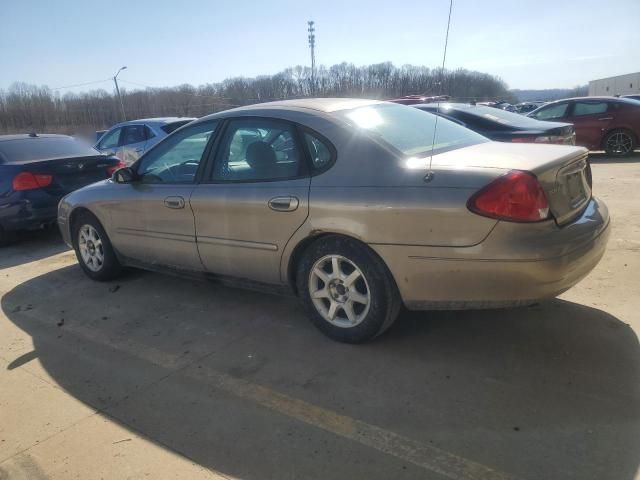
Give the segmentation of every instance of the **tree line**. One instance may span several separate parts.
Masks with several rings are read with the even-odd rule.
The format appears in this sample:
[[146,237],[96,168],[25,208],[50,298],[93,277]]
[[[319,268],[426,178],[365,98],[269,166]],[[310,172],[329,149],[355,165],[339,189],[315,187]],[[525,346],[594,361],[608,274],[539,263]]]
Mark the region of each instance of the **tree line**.
[[[358,66],[348,63],[337,64],[330,67],[320,66],[312,79],[310,67],[296,66],[275,74],[250,78],[238,77],[196,87],[188,84],[163,88],[128,88],[123,79],[120,87],[127,119],[163,116],[185,116],[198,117],[237,106],[274,100],[313,96],[336,97],[353,97],[381,99],[412,94],[449,95],[454,99],[483,101],[497,99],[514,100],[502,79],[486,73],[462,69],[452,70],[432,69],[427,67],[407,65],[397,67],[389,62],[366,66]],[[80,133],[107,128],[123,119],[116,92],[99,89],[81,93],[61,93],[46,86],[39,86],[15,82],[6,90],[0,90],[0,131],[4,133],[35,131],[41,132]]]

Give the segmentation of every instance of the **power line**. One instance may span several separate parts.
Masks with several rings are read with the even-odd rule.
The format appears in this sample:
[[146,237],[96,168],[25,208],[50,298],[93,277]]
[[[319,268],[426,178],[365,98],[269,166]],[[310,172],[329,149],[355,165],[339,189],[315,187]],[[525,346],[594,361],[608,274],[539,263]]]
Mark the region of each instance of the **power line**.
[[99,80],[88,82],[71,85],[62,86],[53,88],[50,88],[50,90],[57,90],[71,88],[89,85],[94,84],[107,82],[113,80],[110,78],[106,78],[108,79]]

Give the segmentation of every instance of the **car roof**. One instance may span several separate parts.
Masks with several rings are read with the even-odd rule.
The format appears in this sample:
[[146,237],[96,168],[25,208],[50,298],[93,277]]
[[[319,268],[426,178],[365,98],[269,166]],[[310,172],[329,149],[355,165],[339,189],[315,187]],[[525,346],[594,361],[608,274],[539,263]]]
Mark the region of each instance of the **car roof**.
[[569,101],[602,101],[615,102],[633,105],[637,107],[637,102],[631,99],[619,97],[607,96],[584,96],[582,97],[574,97],[552,101],[544,106],[551,105],[557,103]]
[[67,135],[57,134],[38,134],[37,135],[27,134],[18,134],[0,135],[0,141],[6,141],[26,139],[51,138],[74,138]]
[[204,120],[229,116],[242,112],[249,112],[255,110],[269,110],[273,109],[294,110],[312,110],[324,113],[330,113],[343,110],[378,104],[393,103],[376,100],[346,98],[306,98],[302,99],[283,100],[249,105],[235,108],[203,117],[199,120]]

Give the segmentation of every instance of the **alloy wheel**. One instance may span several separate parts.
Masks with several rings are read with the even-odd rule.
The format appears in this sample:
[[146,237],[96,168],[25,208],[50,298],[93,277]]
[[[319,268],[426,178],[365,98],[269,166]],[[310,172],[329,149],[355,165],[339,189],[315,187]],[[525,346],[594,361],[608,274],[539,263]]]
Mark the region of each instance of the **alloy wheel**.
[[310,297],[316,309],[325,320],[334,325],[343,328],[351,328],[361,323],[366,317],[371,304],[371,293],[363,272],[351,260],[339,255],[326,255],[318,260],[313,266],[309,275],[309,291]]
[[633,140],[630,135],[624,132],[617,132],[610,135],[607,139],[606,146],[606,150],[614,154],[619,155],[624,155],[630,152],[633,146]]
[[95,228],[91,225],[85,224],[79,229],[78,240],[78,245],[82,259],[88,269],[94,272],[98,272],[103,267],[104,261],[104,249],[101,237]]

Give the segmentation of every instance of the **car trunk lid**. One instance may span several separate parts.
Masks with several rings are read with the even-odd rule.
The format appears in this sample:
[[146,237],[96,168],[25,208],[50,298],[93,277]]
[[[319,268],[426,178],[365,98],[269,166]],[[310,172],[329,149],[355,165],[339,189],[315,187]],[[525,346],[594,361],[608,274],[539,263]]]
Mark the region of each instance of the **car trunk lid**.
[[85,156],[54,159],[50,159],[43,161],[35,161],[21,162],[22,170],[36,174],[52,175],[53,178],[51,183],[42,189],[51,193],[60,194],[65,194],[87,185],[110,177],[110,172],[119,162],[117,159],[100,155],[93,156]]
[[581,213],[591,199],[591,173],[587,150],[581,147],[528,144],[513,144],[494,142],[487,142],[480,144],[444,153],[433,157],[433,166],[454,166],[458,168],[484,168],[505,170],[524,170],[535,174],[544,190],[549,202],[549,207],[559,226],[570,222]]

